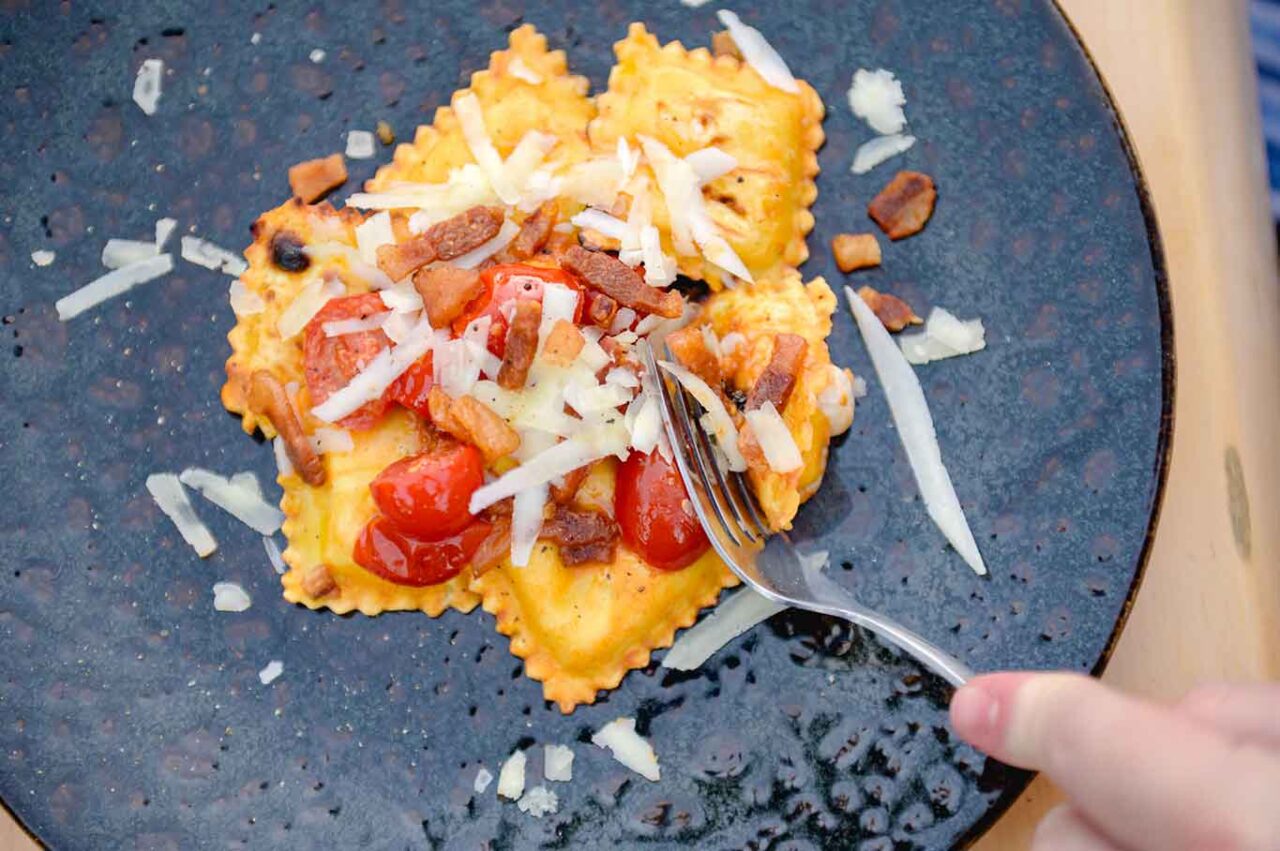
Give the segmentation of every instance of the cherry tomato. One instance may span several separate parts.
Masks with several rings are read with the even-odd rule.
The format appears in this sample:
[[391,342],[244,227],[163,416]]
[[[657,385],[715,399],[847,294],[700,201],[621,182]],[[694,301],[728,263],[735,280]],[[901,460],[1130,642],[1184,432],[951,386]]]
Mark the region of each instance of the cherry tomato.
[[[363,319],[386,310],[385,304],[376,293],[340,297],[330,300],[309,322],[304,331],[304,374],[312,405],[320,405],[332,394],[349,383],[354,376],[391,343],[381,330],[364,331],[331,337],[327,336],[323,327],[325,323],[350,319]],[[365,404],[337,423],[345,428],[355,430],[369,429],[379,421],[390,405],[386,396]]]
[[430,419],[428,404],[429,394],[434,384],[433,373],[433,354],[429,352],[413,364],[398,378],[389,387],[386,394],[387,398],[418,413],[425,418]]
[[678,470],[655,450],[647,456],[634,452],[619,466],[615,494],[615,510],[624,542],[648,563],[661,570],[679,570],[693,563],[707,550],[710,544],[692,508],[685,509],[688,497]]
[[[581,292],[582,287],[576,277],[560,269],[520,264],[498,264],[482,271],[481,278],[485,291],[471,302],[451,327],[455,335],[461,335],[469,323],[482,316],[490,316],[492,320],[488,344],[490,350],[500,358],[504,353],[508,323],[503,311],[504,306],[517,299],[529,299],[542,302],[544,285],[551,283],[564,285]],[[574,320],[580,323],[585,299],[580,298]]]
[[370,491],[377,506],[397,529],[425,541],[437,541],[461,532],[473,518],[469,510],[469,501],[472,494],[483,482],[483,455],[473,446],[450,440],[441,442],[431,450],[399,460],[382,471],[370,484]]
[[491,524],[481,521],[472,522],[457,534],[437,541],[423,541],[398,529],[389,517],[377,516],[365,526],[357,540],[353,554],[354,560],[367,570],[393,583],[418,587],[439,584],[456,576],[466,565],[490,532]]

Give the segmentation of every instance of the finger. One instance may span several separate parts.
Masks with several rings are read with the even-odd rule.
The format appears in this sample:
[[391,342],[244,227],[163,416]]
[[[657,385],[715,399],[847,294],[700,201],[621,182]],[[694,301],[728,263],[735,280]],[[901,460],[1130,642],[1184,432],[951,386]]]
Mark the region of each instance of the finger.
[[1074,674],[1020,674],[980,676],[957,692],[952,704],[952,722],[962,739],[1008,764],[1044,771],[1061,786],[1087,821],[1122,846],[1173,851],[1208,848],[1265,849],[1280,847],[1280,819],[1271,796],[1280,785],[1280,756],[1260,747],[1238,744],[1177,712],[1116,694],[1096,681]]
[[1272,748],[1280,748],[1280,684],[1270,683],[1244,684],[1223,684],[1200,685],[1186,695],[1178,706],[1179,711],[1192,718],[1209,725],[1238,740],[1262,744]]
[[1031,851],[1120,851],[1117,847],[1091,827],[1070,805],[1060,805],[1049,812],[1039,824],[1034,834]]

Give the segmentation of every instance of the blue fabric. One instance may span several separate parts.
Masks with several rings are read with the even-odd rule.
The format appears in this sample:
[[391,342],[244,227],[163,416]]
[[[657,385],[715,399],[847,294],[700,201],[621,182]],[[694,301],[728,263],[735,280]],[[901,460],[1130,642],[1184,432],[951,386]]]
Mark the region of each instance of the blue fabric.
[[1259,87],[1263,129],[1266,142],[1270,177],[1270,191],[1273,216],[1280,220],[1280,0],[1251,0],[1251,21],[1253,37],[1253,47],[1259,74]]

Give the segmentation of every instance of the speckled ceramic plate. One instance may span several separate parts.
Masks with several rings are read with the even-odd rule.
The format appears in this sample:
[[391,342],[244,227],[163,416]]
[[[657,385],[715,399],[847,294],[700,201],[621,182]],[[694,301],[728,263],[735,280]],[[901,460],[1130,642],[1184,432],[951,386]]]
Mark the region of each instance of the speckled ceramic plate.
[[[997,816],[1026,781],[959,743],[945,726],[945,692],[908,660],[833,621],[784,614],[729,646],[698,673],[633,672],[615,692],[567,717],[545,704],[487,615],[336,617],[285,604],[257,537],[217,510],[198,506],[223,546],[200,563],[144,492],[146,474],[196,465],[273,477],[269,450],[244,437],[216,400],[231,322],[224,276],[181,262],[173,273],[66,325],[56,321],[54,299],[101,273],[97,257],[107,236],[146,238],[162,213],[221,245],[243,246],[253,217],[285,197],[287,164],[340,149],[345,131],[388,120],[404,139],[525,19],[538,25],[599,88],[611,63],[610,44],[637,18],[665,37],[703,43],[715,25],[712,5],[696,11],[674,2],[235,2],[25,3],[0,3],[0,216],[0,310],[4,343],[0,393],[0,795],[51,848],[616,848],[620,847],[942,849],[965,844]],[[984,670],[1014,667],[1101,668],[1134,593],[1158,505],[1168,437],[1172,362],[1161,256],[1141,180],[1109,98],[1058,10],[1043,0],[812,2],[740,8],[829,104],[809,274],[842,281],[825,248],[833,233],[866,227],[865,202],[901,166],[932,173],[942,192],[936,215],[922,236],[887,246],[884,266],[857,280],[986,321],[987,351],[920,369],[952,474],[993,574],[979,579],[948,549],[927,518],[874,379],[852,432],[833,449],[825,486],[799,518],[797,536],[833,553],[833,573],[859,595]],[[864,178],[849,174],[852,152],[870,133],[849,115],[844,92],[858,66],[893,68],[906,83],[915,150]],[[470,788],[479,764],[494,769],[516,746],[568,742],[578,751],[573,782],[557,785],[560,813],[537,821]],[[590,731],[620,715],[634,715],[659,752],[664,779],[651,785],[587,742]],[[170,67],[157,115],[148,118],[129,100],[135,68],[154,55]],[[215,614],[209,588],[216,579],[242,582],[255,601],[243,615]],[[836,361],[870,372],[851,320],[842,310],[831,342]],[[285,674],[265,687],[256,672],[277,657]],[[38,269],[28,258],[37,248],[57,251],[54,264]],[[377,162],[355,164],[362,180]]]

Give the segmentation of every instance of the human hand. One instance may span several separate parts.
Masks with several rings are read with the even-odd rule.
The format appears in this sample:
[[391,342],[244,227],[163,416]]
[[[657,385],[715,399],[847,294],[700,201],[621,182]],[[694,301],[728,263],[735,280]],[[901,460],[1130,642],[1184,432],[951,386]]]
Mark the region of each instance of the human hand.
[[1070,802],[1055,809],[1038,825],[1032,851],[1276,851],[1280,848],[1280,684],[1200,686],[1175,706],[1163,706],[1123,695],[1088,677],[1061,673],[1002,673],[977,677],[955,694],[949,710],[953,727],[966,742],[1009,765],[1042,771],[1064,790]]

